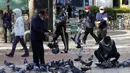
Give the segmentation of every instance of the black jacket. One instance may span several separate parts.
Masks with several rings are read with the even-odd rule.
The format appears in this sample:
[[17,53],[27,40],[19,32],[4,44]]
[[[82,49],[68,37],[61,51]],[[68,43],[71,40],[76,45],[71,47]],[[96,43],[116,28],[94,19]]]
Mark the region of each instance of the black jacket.
[[46,23],[45,25],[45,20],[40,20],[42,19],[38,16],[40,15],[38,15],[34,17],[31,22],[32,23],[31,28],[31,40],[34,40],[43,41],[45,37],[45,33],[48,32],[47,25]]
[[[110,54],[118,53],[117,52],[117,50],[114,40],[111,40],[111,44],[107,47],[105,45],[102,39],[99,44],[99,46],[98,50],[101,55]],[[109,50],[108,51],[108,49],[109,49]]]

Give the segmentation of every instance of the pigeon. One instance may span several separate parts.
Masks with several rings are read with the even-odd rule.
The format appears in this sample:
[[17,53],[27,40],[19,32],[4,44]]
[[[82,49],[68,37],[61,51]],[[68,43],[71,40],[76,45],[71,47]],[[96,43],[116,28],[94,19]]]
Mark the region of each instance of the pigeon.
[[20,69],[19,73],[26,73],[26,70],[24,69]]
[[122,61],[123,68],[126,67],[130,66],[128,65],[130,64],[126,61],[124,61],[123,63]]
[[24,60],[24,65],[27,66],[28,64],[28,62],[26,58]]
[[17,67],[16,68],[15,64],[12,68],[12,71],[16,71],[18,72],[23,68]]
[[74,64],[72,60],[70,58],[68,62],[68,63],[70,66],[70,67],[74,66]]
[[30,72],[33,68],[35,65],[34,63],[31,63],[26,66],[26,70]]
[[46,69],[47,73],[51,73],[49,70],[49,66],[47,66]]
[[91,69],[91,67],[85,66],[83,65],[81,68],[82,71],[85,72]]
[[33,70],[37,72],[40,72],[40,68],[38,66],[34,65]]
[[14,66],[14,63],[8,62],[5,60],[4,63],[4,65],[10,67]]
[[93,62],[94,61],[85,62],[87,61],[80,60],[80,63],[85,65],[86,66],[91,66]]
[[88,61],[92,61],[93,60],[93,56],[92,54],[90,58],[88,58]]
[[40,72],[46,72],[47,71],[45,67],[44,66],[40,66]]
[[118,63],[116,66],[118,67],[116,68],[119,68],[123,66],[123,64],[122,63]]
[[0,68],[0,73],[6,73],[4,68],[2,68],[1,70]]

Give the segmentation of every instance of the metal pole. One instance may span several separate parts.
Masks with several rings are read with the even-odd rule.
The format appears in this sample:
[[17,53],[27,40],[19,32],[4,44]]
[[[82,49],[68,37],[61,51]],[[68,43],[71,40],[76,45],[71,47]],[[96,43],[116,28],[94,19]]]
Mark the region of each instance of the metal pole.
[[10,8],[9,4],[10,0],[7,0],[7,7],[8,11],[10,9],[9,6]]
[[83,0],[83,10],[85,7],[85,0]]

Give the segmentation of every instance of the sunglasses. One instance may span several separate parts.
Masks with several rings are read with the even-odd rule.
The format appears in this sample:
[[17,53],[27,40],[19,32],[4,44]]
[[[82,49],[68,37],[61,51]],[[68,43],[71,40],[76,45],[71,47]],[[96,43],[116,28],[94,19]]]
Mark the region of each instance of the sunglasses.
[[99,10],[103,10],[105,9],[101,9]]

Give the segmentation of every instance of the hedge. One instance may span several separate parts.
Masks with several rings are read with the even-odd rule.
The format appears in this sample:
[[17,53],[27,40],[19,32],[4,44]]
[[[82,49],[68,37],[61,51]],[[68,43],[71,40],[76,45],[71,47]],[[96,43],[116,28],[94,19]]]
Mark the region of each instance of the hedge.
[[[130,8],[113,8],[115,7],[111,8],[106,7],[105,10],[108,14],[108,15],[112,17],[113,20],[116,20],[116,13],[130,13]],[[99,12],[99,7],[95,6],[91,6],[91,10],[95,15],[96,17],[96,13]]]

